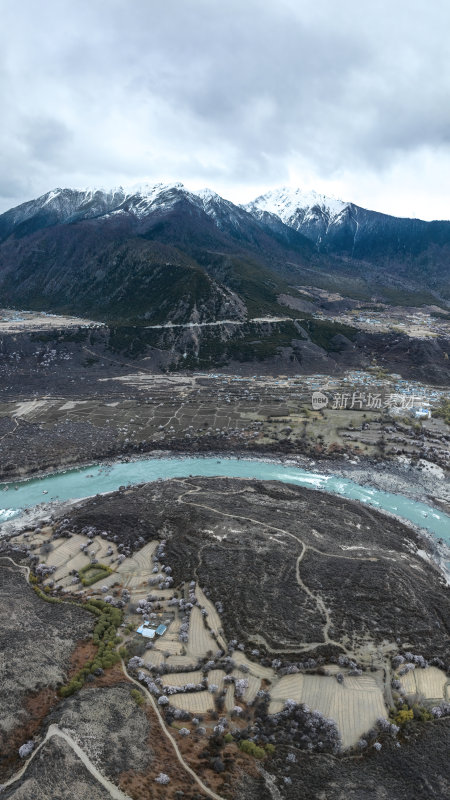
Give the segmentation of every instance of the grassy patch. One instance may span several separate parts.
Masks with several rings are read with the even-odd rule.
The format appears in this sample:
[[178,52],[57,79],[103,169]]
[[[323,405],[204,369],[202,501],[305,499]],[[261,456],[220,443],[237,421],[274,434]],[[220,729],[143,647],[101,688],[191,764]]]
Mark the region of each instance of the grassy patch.
[[79,576],[83,586],[88,587],[111,574],[113,571],[109,566],[101,564],[89,564],[79,570]]

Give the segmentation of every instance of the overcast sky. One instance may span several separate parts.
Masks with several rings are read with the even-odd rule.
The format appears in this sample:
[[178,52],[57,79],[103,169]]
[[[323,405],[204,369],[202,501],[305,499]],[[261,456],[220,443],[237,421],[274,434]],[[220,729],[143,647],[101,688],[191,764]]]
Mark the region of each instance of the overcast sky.
[[321,191],[374,209],[402,216],[450,219],[450,0],[215,0],[4,0],[0,0],[0,211],[59,186],[116,186],[138,182],[181,181],[191,188],[208,186],[234,201],[245,201],[270,188],[286,184]]

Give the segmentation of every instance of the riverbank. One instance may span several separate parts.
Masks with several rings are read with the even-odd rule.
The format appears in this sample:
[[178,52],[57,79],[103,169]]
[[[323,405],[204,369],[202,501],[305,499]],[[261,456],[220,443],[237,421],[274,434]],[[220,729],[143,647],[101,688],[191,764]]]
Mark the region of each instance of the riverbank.
[[[48,496],[48,500],[74,502],[98,494],[107,494],[129,484],[136,485],[161,479],[181,478],[196,474],[211,478],[215,475],[290,483],[341,496],[376,509],[409,525],[422,534],[424,545],[422,554],[424,558],[433,558],[445,572],[449,567],[450,517],[428,503],[431,487],[437,479],[436,475],[425,469],[412,471],[411,465],[400,463],[395,471],[369,470],[365,464],[355,463],[336,465],[331,474],[328,464],[303,459],[232,458],[218,454],[192,458],[167,454],[161,451],[153,451],[153,458],[127,459],[71,470],[57,472],[10,485],[3,495],[3,533],[9,535],[17,529],[15,524],[8,523],[9,517],[23,517],[22,510],[31,506],[40,506],[42,517],[52,507],[41,495]],[[447,493],[446,476],[440,475],[440,495]],[[26,525],[30,524],[30,516],[35,512],[28,511]]]
[[76,463],[61,464],[61,468],[47,469],[30,472],[22,470],[13,478],[9,477],[0,482],[0,492],[5,485],[12,487],[27,481],[36,480],[83,469],[101,467],[107,468],[117,463],[131,463],[144,460],[201,458],[253,460],[265,463],[291,466],[325,475],[334,474],[348,479],[363,486],[369,486],[378,490],[400,494],[421,502],[430,503],[446,513],[450,513],[450,475],[437,465],[432,462],[422,459],[415,463],[403,456],[382,460],[364,457],[350,459],[345,457],[333,458],[310,458],[301,454],[265,453],[257,449],[243,452],[234,450],[213,450],[202,452],[192,452],[188,450],[154,449],[142,454],[133,454],[120,456],[113,458],[81,460]]

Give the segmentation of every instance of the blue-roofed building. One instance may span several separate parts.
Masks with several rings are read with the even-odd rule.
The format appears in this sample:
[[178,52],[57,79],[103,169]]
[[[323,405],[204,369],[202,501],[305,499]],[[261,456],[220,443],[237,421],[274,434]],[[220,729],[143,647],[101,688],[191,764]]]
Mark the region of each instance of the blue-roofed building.
[[156,631],[148,626],[145,622],[137,630],[137,632],[146,638],[153,639],[155,636]]
[[161,624],[157,627],[156,632],[156,633],[158,636],[162,636],[165,632],[167,629],[167,627],[165,625]]

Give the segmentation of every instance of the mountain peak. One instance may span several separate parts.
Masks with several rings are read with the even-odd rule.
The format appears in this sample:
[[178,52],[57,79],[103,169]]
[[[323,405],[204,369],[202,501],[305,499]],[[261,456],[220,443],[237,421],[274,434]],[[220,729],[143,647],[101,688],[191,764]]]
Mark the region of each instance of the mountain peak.
[[303,217],[315,215],[315,209],[320,209],[320,213],[332,219],[341,213],[350,204],[339,199],[321,194],[314,191],[284,186],[270,191],[258,197],[245,207],[251,212],[266,211],[277,215],[287,224],[291,224],[293,220],[301,213]]

